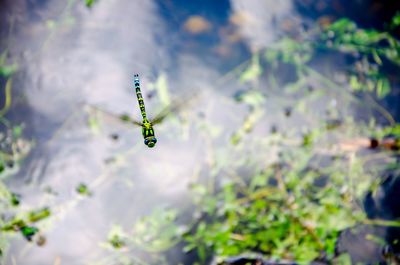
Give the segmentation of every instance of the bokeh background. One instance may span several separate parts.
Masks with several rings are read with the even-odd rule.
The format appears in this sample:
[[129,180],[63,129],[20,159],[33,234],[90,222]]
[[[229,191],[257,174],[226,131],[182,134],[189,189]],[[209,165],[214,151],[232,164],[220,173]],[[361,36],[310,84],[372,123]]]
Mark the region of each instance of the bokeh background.
[[[397,230],[399,214],[396,193],[398,161],[400,105],[399,101],[400,33],[400,5],[397,1],[285,0],[230,0],[212,1],[154,0],[150,1],[128,0],[1,0],[0,5],[1,162],[1,264],[208,264],[232,257],[238,258],[225,264],[244,264],[240,257],[256,253],[266,260],[310,261],[331,262],[342,253],[348,253],[347,262],[370,264],[384,260],[390,264],[396,257]],[[161,111],[170,111],[166,119],[155,127],[158,143],[153,150],[144,145],[140,127],[119,120],[119,115],[126,114],[137,120],[141,118],[133,85],[134,73],[139,73],[148,117],[154,117]],[[317,193],[305,179],[317,187],[329,187],[330,192],[339,191],[330,206],[314,198],[303,202],[308,193]],[[260,202],[252,221],[239,213],[244,198]],[[267,187],[278,187],[279,198],[251,197]],[[296,223],[315,240],[308,245],[299,246],[305,236],[290,229]],[[227,230],[229,235],[212,238],[200,230],[211,223],[210,232]],[[270,206],[268,199],[281,202],[294,200],[297,204]],[[291,218],[269,228],[269,223],[287,214]],[[256,238],[247,238],[262,231],[282,231],[282,234],[261,234]],[[337,183],[325,171],[345,177]],[[316,206],[306,213],[298,212],[298,208],[308,209],[308,202]],[[359,227],[355,233],[341,233],[353,227]],[[203,205],[205,198],[212,198],[215,202]],[[24,228],[36,228],[30,235]],[[278,171],[286,172],[281,178],[276,175]],[[328,218],[335,216],[344,222]],[[234,187],[229,194],[226,187]]]

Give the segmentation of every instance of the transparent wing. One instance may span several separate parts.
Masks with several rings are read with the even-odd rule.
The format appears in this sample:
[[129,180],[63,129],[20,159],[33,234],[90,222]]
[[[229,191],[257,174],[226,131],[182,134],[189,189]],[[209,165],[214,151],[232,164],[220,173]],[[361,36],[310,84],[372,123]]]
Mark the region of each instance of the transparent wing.
[[153,125],[161,123],[168,115],[179,110],[181,108],[177,105],[173,105],[175,106],[170,105],[168,106],[167,106],[160,111],[159,114],[154,117],[151,121],[151,122]]
[[134,124],[135,125],[140,126],[140,127],[144,124],[140,122],[131,118],[130,116],[126,114],[123,114],[118,117],[121,121]]
[[132,124],[142,127],[140,126],[144,125],[140,122],[131,118],[129,115],[125,114],[118,115],[111,112],[107,110],[100,108],[96,106],[91,105],[87,105],[90,111],[99,112],[104,115],[112,119],[117,120],[121,122]]
[[151,123],[154,125],[160,123],[172,113],[176,113],[178,112],[189,105],[197,98],[198,94],[197,93],[190,96],[185,96],[179,99],[172,101],[169,105],[165,107],[152,119],[151,118]]

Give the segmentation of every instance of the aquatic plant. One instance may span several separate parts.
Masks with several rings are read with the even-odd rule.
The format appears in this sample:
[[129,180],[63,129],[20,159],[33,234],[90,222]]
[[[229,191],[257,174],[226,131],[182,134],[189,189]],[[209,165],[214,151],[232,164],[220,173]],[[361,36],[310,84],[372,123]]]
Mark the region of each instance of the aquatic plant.
[[[388,158],[386,164],[367,169],[365,165],[374,159],[366,155],[358,155],[358,149],[376,148],[368,137],[375,137],[380,144],[387,135],[396,135],[390,149],[395,151],[399,140],[398,126],[386,111],[377,106],[392,126],[381,129],[373,122],[369,124],[354,121],[350,117],[330,119],[318,117],[320,125],[303,133],[301,137],[293,133],[281,133],[276,127],[269,136],[259,137],[249,137],[253,127],[262,120],[265,97],[263,88],[255,85],[265,75],[270,85],[291,93],[302,92],[302,98],[284,112],[288,118],[294,112],[304,113],[305,100],[310,97],[314,99],[324,96],[323,92],[310,88],[310,78],[317,80],[319,85],[342,95],[349,101],[359,101],[351,92],[360,91],[367,93],[374,92],[379,99],[390,94],[391,86],[384,67],[389,63],[399,66],[399,41],[388,33],[358,28],[355,23],[347,19],[341,19],[324,28],[316,28],[300,41],[286,36],[269,48],[254,53],[245,66],[235,70],[238,82],[251,84],[252,88],[235,94],[235,99],[242,104],[248,104],[250,111],[243,124],[231,137],[231,145],[214,147],[212,152],[216,153],[206,179],[192,185],[192,222],[183,226],[182,222],[176,220],[179,215],[175,210],[172,218],[166,218],[158,211],[146,217],[134,226],[141,228],[131,232],[120,232],[123,236],[111,236],[108,244],[117,250],[122,247],[152,252],[156,250],[166,253],[174,246],[179,246],[184,252],[196,254],[198,261],[193,264],[204,264],[214,257],[223,261],[226,257],[250,253],[262,254],[265,259],[280,260],[284,259],[303,263],[307,263],[317,259],[338,264],[350,264],[349,256],[335,256],[335,248],[340,231],[358,224],[372,224],[386,226],[398,226],[398,222],[367,219],[361,202],[364,195],[380,183],[379,175],[382,169],[389,167],[398,169],[398,165]],[[328,50],[350,56],[352,60],[350,70],[345,71],[349,85],[344,86],[333,79],[334,74],[325,75],[312,69],[312,59],[321,50]],[[263,163],[252,163],[252,156],[234,162],[228,158],[232,152],[243,152],[250,146],[266,149],[276,147],[280,150],[277,162],[268,161],[267,156]],[[293,81],[278,80],[274,77],[281,64],[292,65],[297,78]],[[365,137],[361,142],[353,141],[350,149],[343,140],[343,134],[347,137]],[[147,257],[144,263],[157,263],[161,261],[155,257]],[[147,235],[141,235],[139,231],[152,231]],[[392,25],[397,25],[398,16],[393,19]],[[239,173],[244,167],[247,173],[243,176]],[[201,126],[205,130],[213,126]]]
[[0,125],[1,129],[0,136],[0,227],[0,263],[5,256],[9,241],[13,234],[21,234],[26,240],[31,241],[35,238],[37,245],[43,245],[46,239],[39,233],[39,229],[36,225],[36,223],[50,216],[50,210],[46,208],[35,210],[20,210],[19,207],[22,199],[19,194],[11,191],[4,183],[4,181],[11,178],[17,174],[24,159],[30,152],[35,142],[24,137],[24,123],[18,124],[7,119],[7,115],[11,108],[12,104],[12,85],[13,75],[17,72],[18,68],[16,63],[10,64],[6,62],[7,54],[6,50],[0,57],[0,79],[5,80],[4,95],[4,104],[0,111]]
[[[369,125],[356,121],[344,114],[338,114],[337,105],[327,109],[328,115],[320,115],[307,107],[311,101],[330,96],[329,92],[333,91],[351,102],[361,102],[352,92],[374,93],[379,99],[391,94],[393,76],[388,78],[385,67],[389,64],[399,68],[399,41],[391,35],[390,30],[400,25],[398,14],[386,32],[359,28],[355,23],[347,19],[341,19],[326,27],[316,27],[300,38],[284,37],[270,47],[254,52],[250,58],[233,72],[237,84],[245,84],[247,88],[234,94],[234,101],[247,106],[249,110],[242,124],[238,127],[229,140],[221,143],[219,128],[206,119],[193,125],[203,134],[206,142],[219,141],[217,146],[211,145],[207,151],[211,161],[204,170],[204,177],[191,186],[193,207],[184,210],[170,209],[155,209],[151,215],[143,217],[127,230],[116,224],[111,229],[101,246],[111,252],[110,259],[104,259],[98,264],[109,264],[116,261],[120,264],[169,264],[168,253],[177,247],[181,252],[193,254],[193,264],[205,264],[213,257],[218,260],[245,253],[256,253],[267,259],[283,259],[306,263],[316,259],[332,261],[343,264],[344,257],[335,257],[335,248],[339,232],[356,224],[372,224],[384,226],[396,226],[399,222],[367,218],[360,202],[365,194],[378,185],[379,170],[386,168],[387,163],[372,169],[365,169],[363,165],[373,162],[373,157],[357,155],[358,149],[389,146],[383,139],[389,135],[394,137],[389,149],[395,151],[398,145],[399,129],[391,115],[376,103],[375,107],[391,125],[380,130],[371,118]],[[11,169],[23,161],[31,145],[23,136],[23,125],[13,125],[5,117],[11,105],[12,76],[18,68],[16,64],[6,63],[4,54],[0,58],[0,73],[5,79],[5,105],[0,111],[0,118],[7,131],[1,139],[2,148],[0,170],[0,179],[14,175]],[[51,216],[51,210],[47,208],[25,212],[15,210],[23,198],[9,190],[0,182],[0,211],[13,213],[11,218],[0,217],[0,228],[9,235],[20,234],[29,241],[36,239],[37,244],[43,244],[39,222]],[[264,123],[267,88],[259,85],[262,78],[266,78],[270,88],[285,92],[283,100],[287,106],[282,111],[287,118],[295,114],[301,114],[306,120],[319,124],[313,127],[305,122],[303,128],[283,131],[271,124],[271,133],[252,137],[252,130],[258,125]],[[321,51],[337,53],[351,58],[351,67],[343,70],[346,80],[341,82],[334,79],[335,73],[320,72],[313,68],[313,60]],[[367,145],[353,145],[345,150],[341,149],[344,144],[340,135],[351,137],[363,137],[369,141]],[[282,81],[276,77],[282,66],[289,66],[296,78]],[[93,185],[80,183],[75,190],[82,197],[92,195]],[[68,22],[69,3],[64,20],[56,22],[49,20],[47,26],[54,32],[57,26]],[[163,104],[167,104],[169,100],[167,89],[158,93]],[[0,250],[4,251],[8,238],[2,233],[0,237]],[[93,131],[100,130],[95,120],[89,117],[89,125]],[[248,153],[251,148],[258,150],[267,150],[271,153]],[[191,215],[191,220],[187,223],[179,217]],[[388,163],[393,169],[399,166],[390,159]],[[85,4],[90,8],[96,1],[86,0]],[[165,87],[164,79],[160,78],[159,88]],[[369,140],[370,135],[377,141],[376,146]],[[315,88],[315,84],[325,88],[327,92]],[[287,100],[288,95],[294,95],[295,101]],[[239,154],[239,158],[233,159],[232,154]],[[122,116],[122,120],[128,121],[128,116]],[[116,133],[112,138],[119,139]]]

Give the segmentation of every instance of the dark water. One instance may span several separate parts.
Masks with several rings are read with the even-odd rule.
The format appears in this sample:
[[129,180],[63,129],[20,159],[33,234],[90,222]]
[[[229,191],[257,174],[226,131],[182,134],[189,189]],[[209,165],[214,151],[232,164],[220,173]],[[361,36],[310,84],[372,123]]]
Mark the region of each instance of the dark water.
[[[248,89],[248,85],[235,82],[225,74],[251,57],[252,52],[268,47],[283,36],[295,36],[325,19],[332,20],[342,17],[350,17],[361,26],[382,29],[400,6],[397,1],[273,1],[249,0],[211,1],[158,0],[153,1],[103,0],[96,2],[92,8],[87,8],[82,1],[73,0],[65,1],[8,1],[0,1],[0,21],[1,51],[8,48],[8,61],[18,63],[18,71],[13,78],[13,105],[7,117],[12,121],[26,123],[25,136],[36,140],[35,146],[15,177],[6,181],[10,187],[22,195],[24,207],[51,206],[54,210],[57,220],[48,224],[47,243],[42,249],[28,244],[22,239],[16,238],[9,249],[8,264],[49,264],[62,260],[61,264],[92,264],[108,255],[97,243],[104,242],[110,227],[116,223],[126,228],[141,216],[149,214],[154,207],[189,207],[188,185],[195,181],[199,171],[210,164],[208,154],[210,147],[226,142],[245,117],[248,109],[236,103],[233,96],[239,91]],[[87,127],[88,105],[99,106],[115,114],[128,113],[133,117],[140,118],[131,86],[133,73],[140,73],[147,109],[152,115],[161,109],[160,91],[155,88],[157,81],[166,80],[170,97],[176,98],[201,92],[199,99],[183,113],[190,123],[180,127],[178,118],[157,127],[158,143],[155,151],[143,146],[140,129],[128,127],[108,117],[99,117],[101,130]],[[295,97],[273,89],[269,90],[267,84],[257,84],[266,88],[268,108],[264,109],[265,121],[252,130],[255,136],[269,134],[272,124],[282,130],[290,128],[314,127],[318,125],[318,119],[307,119],[296,114],[288,121],[282,113],[282,108],[296,101]],[[341,115],[363,118],[374,112],[367,106],[350,105],[337,94],[326,97],[312,106],[317,117],[327,105],[341,109]],[[312,63],[313,67],[327,73],[348,66],[347,58],[322,52]],[[382,102],[397,120],[400,116],[398,77],[393,77],[395,86],[391,96]],[[203,120],[213,124],[217,137],[207,143],[201,131],[193,124]],[[82,181],[90,184],[95,196],[84,200],[74,192],[76,185]],[[260,160],[263,156],[274,162],[278,155],[249,148],[248,154],[257,153]],[[286,83],[293,78],[293,70],[282,69],[279,79]],[[244,154],[232,152],[229,158],[233,162]],[[57,197],[45,192],[49,187],[58,193]],[[118,132],[117,142],[109,137]],[[3,87],[6,80],[0,80]],[[184,259],[178,256],[174,260]]]

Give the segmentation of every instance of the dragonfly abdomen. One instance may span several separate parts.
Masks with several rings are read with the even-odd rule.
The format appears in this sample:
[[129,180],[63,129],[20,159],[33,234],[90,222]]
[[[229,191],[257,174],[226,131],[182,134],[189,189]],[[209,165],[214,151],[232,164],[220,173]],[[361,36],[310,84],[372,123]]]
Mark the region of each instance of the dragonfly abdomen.
[[144,102],[141,92],[140,87],[139,77],[137,73],[134,76],[134,83],[137,97],[139,105],[143,119],[142,128],[142,132],[144,139],[144,144],[151,148],[155,146],[157,140],[154,135],[154,131],[152,125],[152,123],[146,118],[146,114]]
[[137,97],[139,105],[143,119],[146,119],[146,114],[144,102],[141,92],[140,87],[139,78],[138,74],[135,74],[134,77],[134,83]]

